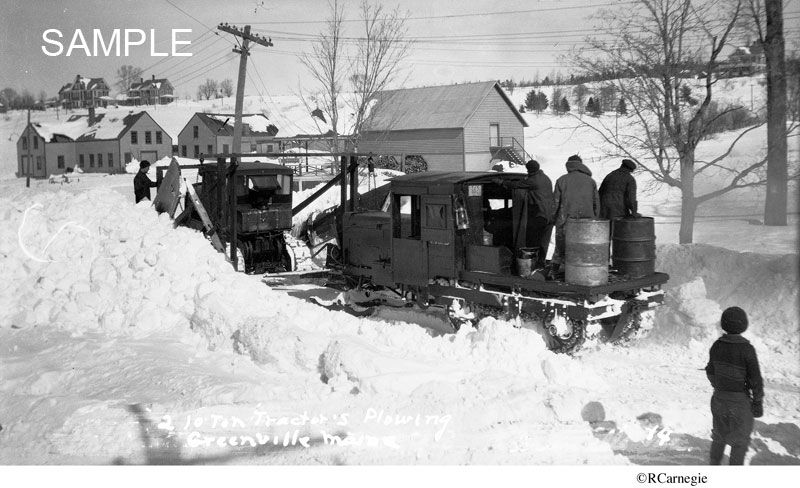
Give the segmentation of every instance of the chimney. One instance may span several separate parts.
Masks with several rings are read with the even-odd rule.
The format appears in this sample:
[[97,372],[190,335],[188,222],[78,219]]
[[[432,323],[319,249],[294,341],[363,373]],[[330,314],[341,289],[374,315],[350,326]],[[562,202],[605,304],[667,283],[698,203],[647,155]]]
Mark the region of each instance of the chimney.
[[143,82],[143,78],[140,77],[140,84],[144,83]]
[[155,81],[155,76],[154,74],[150,75],[152,76],[152,81]]
[[94,124],[95,122],[95,108],[94,106],[90,106],[88,110],[89,115],[88,116],[88,125],[90,126]]

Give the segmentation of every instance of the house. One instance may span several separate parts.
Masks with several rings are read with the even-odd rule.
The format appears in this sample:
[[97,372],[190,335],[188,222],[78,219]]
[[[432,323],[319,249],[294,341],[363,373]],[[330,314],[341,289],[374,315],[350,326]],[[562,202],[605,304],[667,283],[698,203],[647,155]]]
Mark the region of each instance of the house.
[[242,136],[241,147],[237,150],[233,148],[234,114],[195,113],[178,135],[179,156],[196,158],[200,155],[256,152],[276,152],[279,148],[279,143],[276,139],[277,129],[264,114],[243,114],[242,121]]
[[520,164],[530,158],[523,150],[524,128],[529,126],[497,82],[482,82],[395,90],[380,93],[362,129],[358,148],[359,152],[399,156],[402,162],[406,156],[421,156],[427,163],[428,170],[465,171],[484,171],[492,168],[492,160],[510,160]]
[[125,165],[134,159],[154,161],[172,154],[172,137],[145,111],[125,115],[109,114],[95,114],[91,108],[88,115],[74,115],[60,123],[32,123],[27,126],[17,142],[18,164],[18,176],[25,176],[28,170],[28,155],[30,151],[31,177],[43,177],[63,173],[68,168],[81,168],[83,172],[125,173]]
[[172,102],[174,98],[174,89],[172,85],[166,78],[156,79],[155,75],[151,75],[151,79],[145,80],[142,77],[138,82],[134,82],[130,87],[127,93],[126,102],[131,105],[145,105],[166,104]]
[[91,78],[83,77],[78,74],[73,82],[63,85],[58,93],[59,100],[63,108],[70,109],[96,107],[106,107],[109,94],[109,87],[103,78]]
[[738,47],[729,55],[728,59],[722,62],[720,68],[720,76],[729,77],[751,76],[765,71],[766,65],[764,50],[762,46],[757,42],[753,42],[747,47]]

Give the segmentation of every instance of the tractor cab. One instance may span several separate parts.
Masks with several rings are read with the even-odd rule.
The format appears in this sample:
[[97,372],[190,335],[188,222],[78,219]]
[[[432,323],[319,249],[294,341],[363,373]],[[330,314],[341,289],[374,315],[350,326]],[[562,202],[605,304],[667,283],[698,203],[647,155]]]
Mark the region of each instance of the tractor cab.
[[238,164],[232,179],[226,171],[220,176],[216,163],[202,165],[199,170],[199,175],[203,180],[198,193],[215,225],[220,229],[228,230],[230,219],[230,191],[234,191],[237,229],[238,233],[243,234],[273,231],[282,231],[291,229],[292,205],[292,170],[284,166],[268,163],[251,162]]
[[[512,191],[492,182],[498,173],[460,172],[427,172],[399,176],[391,181],[388,211],[352,212],[345,214],[344,223],[345,264],[351,272],[371,279],[380,284],[399,283],[423,287],[435,279],[458,280],[462,271],[478,271],[508,276],[512,273],[513,251]],[[501,177],[520,180],[524,175],[508,174]]]

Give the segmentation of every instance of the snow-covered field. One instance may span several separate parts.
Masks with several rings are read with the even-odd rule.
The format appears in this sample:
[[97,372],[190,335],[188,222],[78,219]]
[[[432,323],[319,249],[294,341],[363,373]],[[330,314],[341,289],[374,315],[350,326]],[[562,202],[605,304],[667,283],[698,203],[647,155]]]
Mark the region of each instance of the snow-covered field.
[[[722,308],[739,304],[751,314],[748,335],[759,353],[766,382],[765,416],[758,422],[748,463],[800,463],[800,322],[796,225],[778,229],[747,223],[758,214],[763,196],[756,191],[732,195],[701,209],[694,245],[676,245],[679,201],[665,191],[641,195],[645,213],[657,216],[658,268],[671,275],[665,305],[657,310],[653,332],[629,346],[590,345],[575,356],[551,354],[536,333],[487,317],[474,329],[443,335],[444,317],[430,310],[384,308],[365,318],[328,310],[308,301],[309,296],[331,301],[337,292],[315,285],[269,287],[254,277],[235,273],[198,232],[173,226],[146,203],[133,204],[132,175],[83,176],[80,182],[62,185],[6,179],[0,188],[0,344],[0,464],[81,463],[405,464],[511,463],[516,464],[705,464],[712,424],[708,404],[711,392],[703,371],[709,346],[720,332],[717,323]],[[554,180],[562,173],[566,156],[580,151],[598,180],[619,163],[591,158],[597,144],[588,133],[574,132],[568,118],[527,116],[526,145]],[[182,128],[175,108],[160,108],[154,115],[172,135]],[[754,131],[739,159],[762,149],[765,133]],[[3,163],[14,160],[4,121],[0,150]],[[708,144],[720,144],[736,134],[723,134]],[[335,191],[322,202],[335,203]]]

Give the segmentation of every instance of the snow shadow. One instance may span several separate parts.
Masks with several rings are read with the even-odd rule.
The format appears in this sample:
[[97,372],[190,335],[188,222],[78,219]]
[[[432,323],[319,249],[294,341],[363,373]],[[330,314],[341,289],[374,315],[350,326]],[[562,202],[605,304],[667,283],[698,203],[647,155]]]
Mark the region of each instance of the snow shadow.
[[[144,464],[149,465],[211,465],[226,464],[241,459],[260,457],[285,453],[292,450],[307,449],[301,445],[291,446],[264,444],[253,447],[240,447],[229,451],[225,453],[205,456],[184,456],[182,452],[182,441],[174,432],[159,428],[157,424],[148,417],[146,409],[140,404],[131,404],[126,407],[127,411],[135,417],[138,424],[140,437],[144,450],[145,457]],[[111,464],[118,465],[130,464],[122,457],[117,457]],[[320,443],[322,438],[310,438],[310,444]]]
[[[639,465],[708,465],[711,443],[710,439],[671,431],[663,425],[661,415],[651,412],[644,413],[636,418],[643,435],[633,438],[613,421],[606,420],[604,408],[600,402],[593,401],[586,404],[582,411],[582,417],[589,425],[595,437],[609,444],[615,454],[624,455],[631,463]],[[769,424],[756,420],[750,446],[747,457],[750,465],[800,465],[800,426],[790,423]],[[729,462],[727,454],[722,462],[723,466]]]

